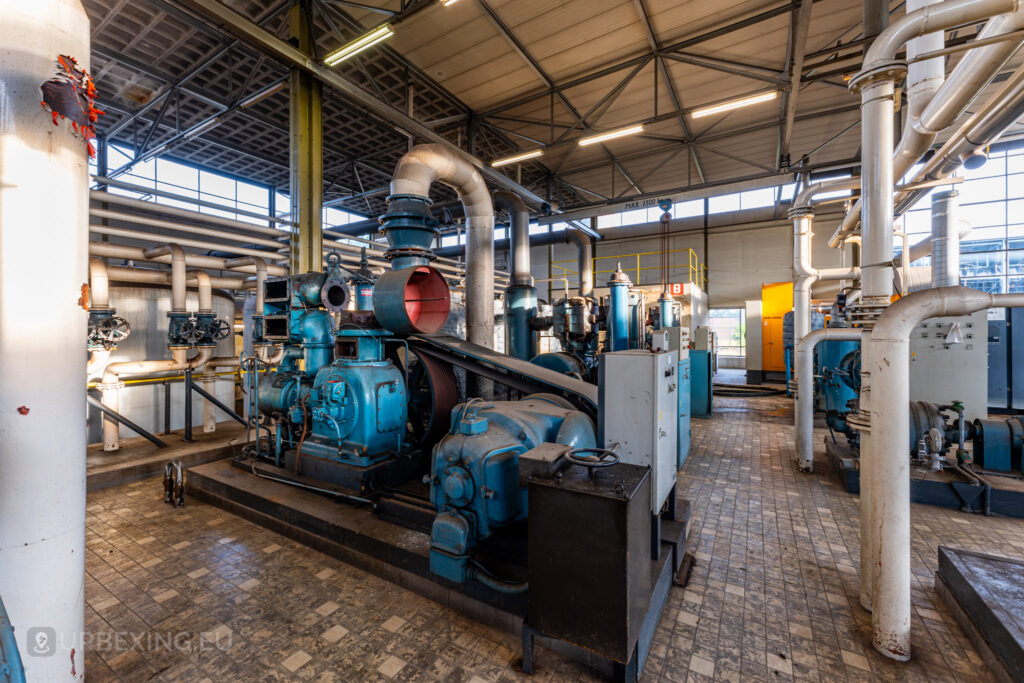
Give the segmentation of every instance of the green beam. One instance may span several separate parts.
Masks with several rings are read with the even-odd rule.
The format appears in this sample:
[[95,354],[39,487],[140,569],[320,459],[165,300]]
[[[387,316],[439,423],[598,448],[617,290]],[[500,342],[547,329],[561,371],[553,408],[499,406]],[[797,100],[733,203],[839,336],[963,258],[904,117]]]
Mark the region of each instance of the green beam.
[[[321,82],[306,70],[293,67],[290,77],[290,184],[291,218],[295,222],[291,242],[290,262],[292,274],[322,270],[323,142],[322,117],[323,94]],[[290,34],[300,51],[307,55],[314,55],[311,0],[298,0],[290,11]]]

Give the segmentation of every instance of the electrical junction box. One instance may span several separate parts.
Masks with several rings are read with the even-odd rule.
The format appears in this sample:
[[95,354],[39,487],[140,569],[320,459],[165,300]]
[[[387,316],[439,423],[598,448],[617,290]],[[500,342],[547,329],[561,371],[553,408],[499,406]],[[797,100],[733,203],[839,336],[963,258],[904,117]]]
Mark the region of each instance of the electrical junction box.
[[947,404],[955,400],[963,401],[965,408],[965,416],[968,421],[987,417],[988,397],[988,325],[987,314],[985,310],[966,316],[931,318],[918,325],[910,337],[910,400]]
[[599,409],[598,440],[604,448],[614,448],[622,463],[651,467],[652,472],[651,513],[658,514],[676,483],[679,374],[677,351],[654,353],[645,350],[629,350],[600,354],[599,359]]

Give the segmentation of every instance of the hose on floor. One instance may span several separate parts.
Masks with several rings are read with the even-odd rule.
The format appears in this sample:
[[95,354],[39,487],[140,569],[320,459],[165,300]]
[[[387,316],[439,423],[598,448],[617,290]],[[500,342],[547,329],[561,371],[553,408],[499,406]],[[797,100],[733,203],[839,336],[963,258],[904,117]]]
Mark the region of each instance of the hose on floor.
[[776,396],[785,394],[785,388],[773,388],[760,385],[738,384],[731,384],[713,383],[713,396],[748,398]]

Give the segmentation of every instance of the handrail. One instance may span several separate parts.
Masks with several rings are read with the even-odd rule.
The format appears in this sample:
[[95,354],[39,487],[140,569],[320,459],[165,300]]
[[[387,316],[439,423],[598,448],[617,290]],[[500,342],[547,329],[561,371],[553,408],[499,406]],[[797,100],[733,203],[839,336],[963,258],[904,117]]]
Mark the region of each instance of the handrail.
[[[642,271],[655,270],[661,270],[661,265],[640,266],[641,257],[652,257],[662,255],[662,250],[618,255],[607,255],[595,256],[593,260],[594,274],[612,274],[616,269],[599,269],[596,264],[600,260],[616,260],[617,264],[629,260],[633,261],[635,265],[622,268],[623,272],[634,274],[634,284],[638,284]],[[687,263],[685,267],[688,271],[688,282],[698,285],[702,289],[706,288],[708,270],[706,264],[702,263],[693,248],[669,250],[666,254],[687,253]],[[551,266],[560,270],[565,276],[572,275],[578,275],[578,270],[560,264],[576,264],[575,258],[566,260],[552,261]]]

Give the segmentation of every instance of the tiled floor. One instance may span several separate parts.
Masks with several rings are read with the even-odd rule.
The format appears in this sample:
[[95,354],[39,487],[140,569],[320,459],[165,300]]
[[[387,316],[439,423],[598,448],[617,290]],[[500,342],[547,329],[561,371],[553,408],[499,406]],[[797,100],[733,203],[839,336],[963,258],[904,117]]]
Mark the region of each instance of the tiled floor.
[[[427,600],[218,509],[190,499],[182,511],[163,506],[159,481],[154,479],[89,494],[87,578],[87,676],[90,681],[426,680],[489,681],[524,678],[514,670],[519,638],[483,626]],[[680,477],[685,496],[691,500],[698,561],[689,588],[672,590],[644,680],[863,680],[978,681],[990,679],[981,661],[932,590],[938,543],[1024,557],[1024,521],[982,517],[914,505],[914,661],[902,666],[875,654],[869,644],[870,618],[858,605],[857,552],[857,500],[843,491],[820,457],[816,475],[799,474],[792,466],[791,404],[786,399],[717,399],[714,419],[694,422],[693,452]],[[590,680],[593,673],[542,649],[537,680]]]

